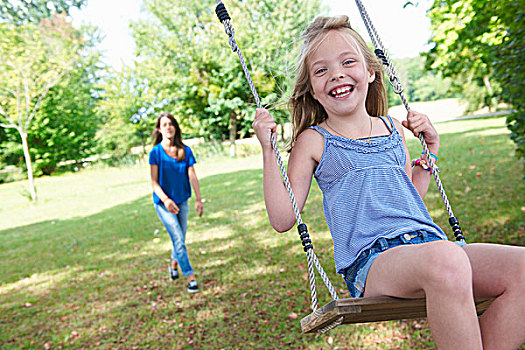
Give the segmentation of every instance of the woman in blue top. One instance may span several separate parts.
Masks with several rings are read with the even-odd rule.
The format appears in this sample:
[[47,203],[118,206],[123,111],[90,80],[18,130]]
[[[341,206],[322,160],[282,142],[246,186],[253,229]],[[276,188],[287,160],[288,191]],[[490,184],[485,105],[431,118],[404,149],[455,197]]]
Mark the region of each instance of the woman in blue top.
[[[313,174],[323,193],[324,212],[334,243],[334,255],[337,272],[343,275],[351,295],[355,297],[384,295],[405,298],[417,298],[426,296],[429,327],[439,349],[515,349],[525,341],[525,248],[490,244],[458,244],[448,241],[444,233],[432,220],[423,202],[431,178],[425,156],[411,163],[403,132],[403,125],[416,136],[422,133],[430,151],[436,159],[440,143],[439,136],[426,115],[411,110],[403,123],[386,116],[387,103],[382,66],[363,40],[351,27],[346,16],[316,18],[303,35],[304,42],[296,68],[296,85],[290,101],[293,127],[292,147],[288,165],[288,175],[300,209],[305,205]],[[269,135],[275,131],[276,124],[266,109],[257,109],[253,127],[262,146],[265,202],[271,224],[279,232],[287,231],[295,224],[295,216],[285,187],[282,182]],[[496,299],[478,321],[473,297],[492,297]]]
[[182,142],[181,130],[178,123],[171,114],[164,112],[158,118],[153,132],[154,146],[149,155],[149,160],[153,190],[153,198],[155,209],[169,234],[173,245],[172,254],[172,262],[169,268],[171,279],[179,278],[178,269],[179,264],[183,275],[188,278],[188,293],[198,292],[198,286],[193,269],[189,261],[185,241],[189,211],[188,201],[191,196],[191,183],[196,195],[196,201],[195,208],[200,218],[203,213],[203,207],[198,180],[194,168],[196,161],[191,149]]

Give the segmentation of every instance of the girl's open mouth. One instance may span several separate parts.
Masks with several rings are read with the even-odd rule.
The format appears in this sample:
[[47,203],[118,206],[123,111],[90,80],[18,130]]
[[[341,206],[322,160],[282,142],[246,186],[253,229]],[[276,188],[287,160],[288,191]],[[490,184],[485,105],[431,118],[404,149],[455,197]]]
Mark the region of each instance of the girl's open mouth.
[[344,86],[335,88],[329,92],[329,95],[336,98],[341,98],[345,97],[349,95],[353,92],[354,88],[354,86],[352,85],[346,85],[348,86]]

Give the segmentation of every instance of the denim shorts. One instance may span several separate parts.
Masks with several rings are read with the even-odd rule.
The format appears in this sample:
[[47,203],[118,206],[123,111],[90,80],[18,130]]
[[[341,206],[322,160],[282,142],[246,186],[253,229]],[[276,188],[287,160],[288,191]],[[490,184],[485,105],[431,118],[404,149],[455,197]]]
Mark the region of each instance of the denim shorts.
[[[416,231],[409,233],[403,234],[393,238],[389,239],[381,237],[376,241],[372,247],[361,253],[354,263],[344,270],[343,277],[350,293],[352,297],[357,298],[362,297],[364,293],[367,276],[370,268],[372,264],[379,255],[386,250],[400,245],[425,243],[444,239],[432,233],[424,231]],[[467,244],[464,242],[454,242],[462,247]]]

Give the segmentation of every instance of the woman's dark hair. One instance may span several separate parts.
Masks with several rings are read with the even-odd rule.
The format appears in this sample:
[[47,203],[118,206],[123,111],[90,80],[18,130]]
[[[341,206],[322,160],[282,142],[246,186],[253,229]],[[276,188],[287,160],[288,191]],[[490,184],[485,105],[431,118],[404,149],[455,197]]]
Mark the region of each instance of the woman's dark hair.
[[162,112],[159,116],[156,122],[152,135],[153,140],[154,140],[153,144],[154,146],[158,144],[162,141],[162,135],[160,132],[160,124],[163,117],[169,118],[171,122],[175,129],[175,134],[172,145],[177,148],[177,155],[176,157],[179,162],[185,159],[185,154],[184,145],[182,141],[182,135],[180,127],[176,119],[170,113],[166,112]]

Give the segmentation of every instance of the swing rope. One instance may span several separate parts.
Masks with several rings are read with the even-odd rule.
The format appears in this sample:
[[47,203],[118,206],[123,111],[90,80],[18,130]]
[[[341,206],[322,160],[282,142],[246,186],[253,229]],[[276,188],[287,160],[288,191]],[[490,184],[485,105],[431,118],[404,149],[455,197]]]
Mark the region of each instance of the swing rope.
[[[404,94],[404,90],[389,56],[361,0],[355,0],[356,4],[375,49],[375,54],[387,68],[390,83],[392,86],[395,93],[399,95],[407,111],[411,110]],[[441,181],[438,172],[439,170],[435,164],[434,160],[431,156],[426,142],[422,133],[420,133],[418,137],[421,143],[425,155],[431,169],[439,191],[444,203],[449,216],[449,224],[451,225],[456,241],[465,241],[458,219],[455,217]]]
[[[300,212],[283,162],[278,147],[274,132],[270,134],[270,139],[277,161],[282,179],[289,196],[298,226],[297,227],[307,258],[309,278],[311,294],[311,307],[314,312],[318,309],[317,295],[315,281],[315,276],[314,265],[334,300],[338,299],[336,291],[321,265],[313,249],[306,225],[303,223]],[[233,52],[237,53],[245,75],[256,103],[257,107],[262,108],[261,102],[241,51],[235,40],[234,33],[234,29],[231,23],[231,18],[221,0],[216,0],[216,7],[215,11],[225,30],[229,38],[229,43]]]

